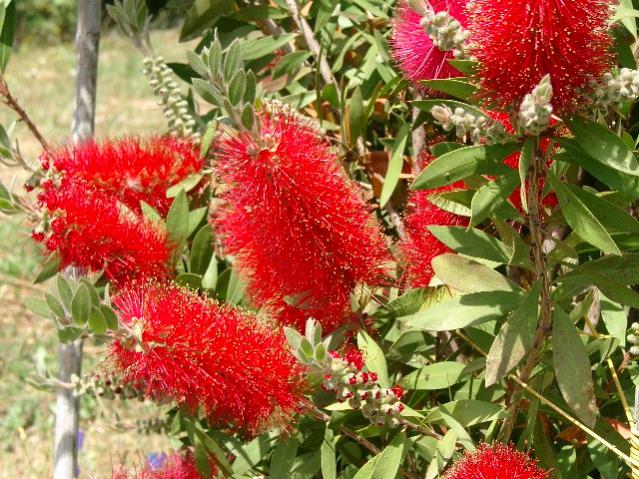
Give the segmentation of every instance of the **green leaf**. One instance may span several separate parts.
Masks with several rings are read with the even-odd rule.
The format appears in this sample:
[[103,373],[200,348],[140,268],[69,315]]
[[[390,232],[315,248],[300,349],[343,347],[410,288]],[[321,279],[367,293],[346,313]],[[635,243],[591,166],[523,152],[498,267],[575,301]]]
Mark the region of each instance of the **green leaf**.
[[196,274],[204,275],[210,263],[214,253],[213,246],[213,238],[211,226],[207,224],[201,228],[195,236],[191,249],[190,260],[190,266],[189,271]]
[[504,377],[517,366],[526,355],[533,344],[537,324],[539,305],[540,286],[538,282],[526,295],[522,303],[502,326],[490,349],[486,362],[485,383],[488,388]]
[[366,122],[364,116],[364,110],[363,99],[361,90],[358,85],[354,90],[348,104],[349,111],[348,115],[349,137],[349,144],[352,146],[356,144],[358,138],[364,135],[366,127]]
[[97,308],[93,308],[90,314],[88,322],[90,328],[94,334],[98,335],[102,335],[106,332],[107,328],[107,322],[101,310]]
[[468,400],[464,399],[447,403],[440,406],[430,413],[425,419],[425,423],[444,422],[446,414],[451,416],[464,427],[468,427],[500,419],[506,416],[507,414],[502,405],[478,400]]
[[447,331],[464,328],[471,325],[476,325],[487,321],[501,318],[519,306],[523,298],[521,293],[505,291],[492,291],[464,295],[433,306],[426,310],[401,318],[409,327],[429,331]]
[[431,163],[417,178],[410,188],[416,190],[431,189],[448,185],[471,176],[480,174],[493,175],[511,174],[512,170],[502,163],[505,158],[519,149],[519,143],[509,143],[504,145],[476,146],[464,147],[443,155]]
[[203,275],[202,280],[202,286],[204,289],[215,290],[216,288],[218,277],[218,265],[216,257],[213,255],[206,270]]
[[501,264],[508,264],[512,255],[512,251],[502,242],[493,236],[478,229],[453,226],[430,226],[429,229],[437,239],[457,253],[465,255],[484,259]]
[[56,281],[58,293],[63,305],[64,305],[67,310],[70,310],[73,297],[73,291],[69,283],[63,275],[59,274],[56,278]]
[[174,281],[179,285],[195,290],[199,289],[201,287],[201,283],[202,277],[199,275],[191,273],[181,273],[176,277]]
[[222,99],[221,94],[217,88],[212,85],[209,81],[197,78],[193,78],[191,82],[193,87],[200,97],[210,104],[218,106],[222,106]]
[[574,135],[576,141],[584,152],[592,158],[611,168],[626,174],[634,176],[639,176],[639,164],[632,151],[619,137],[605,126],[582,118],[572,118],[566,122]]
[[289,437],[286,442],[280,442],[276,448],[271,458],[270,463],[269,476],[274,478],[279,477],[283,478],[291,476],[291,471],[295,457],[296,457],[298,449],[298,441],[293,437]]
[[140,204],[144,217],[150,221],[154,225],[164,225],[164,221],[162,217],[152,206],[145,202],[141,200]]
[[166,221],[167,230],[170,238],[176,245],[182,245],[188,237],[189,227],[189,206],[185,190],[181,190],[175,198],[169,210]]
[[297,70],[310,55],[310,52],[306,51],[297,51],[288,54],[281,58],[281,59],[275,67],[272,74],[273,79],[276,79],[284,75],[290,74]]
[[56,254],[54,254],[47,259],[42,266],[34,281],[35,284],[41,283],[52,277],[59,271],[62,261],[61,257]]
[[607,330],[610,335],[619,340],[620,345],[624,347],[626,346],[626,338],[628,318],[625,308],[621,305],[604,297],[600,299],[601,316]]
[[477,92],[477,87],[465,81],[458,78],[450,78],[448,79],[437,79],[421,81],[421,84],[430,89],[435,90],[465,101],[471,101]]
[[471,76],[475,74],[478,63],[473,60],[469,60],[449,59],[448,62],[449,64],[462,73]]
[[195,209],[189,212],[188,219],[188,223],[189,225],[188,230],[187,237],[190,237],[201,224],[204,220],[209,210],[207,206],[206,206]]
[[10,55],[12,50],[17,17],[16,12],[16,2],[19,0],[13,0],[7,5],[2,26],[2,30],[0,34],[0,72],[4,72],[8,63]]
[[23,299],[24,304],[28,310],[37,315],[46,318],[51,318],[51,311],[46,301],[38,298],[28,297]]
[[201,430],[199,425],[195,425],[194,430],[197,437],[197,442],[201,443],[205,447],[209,454],[214,456],[217,465],[225,476],[230,477],[233,473],[233,469],[228,460],[228,454],[218,444],[212,437]]
[[441,288],[419,288],[408,291],[403,295],[398,298],[391,301],[387,304],[381,307],[375,312],[374,316],[378,318],[383,318],[388,317],[395,318],[408,315],[413,314],[420,310],[424,305],[435,297],[440,296]]
[[597,413],[591,369],[587,350],[572,322],[566,313],[559,308],[555,308],[553,316],[554,325],[552,338],[553,358],[556,379],[562,394],[566,402],[580,420],[588,426],[593,427],[596,421]]
[[87,285],[82,282],[76,291],[72,301],[71,308],[72,317],[76,323],[81,325],[87,323],[92,307],[92,303],[91,294]]
[[335,438],[332,430],[327,425],[323,441],[320,448],[321,464],[322,479],[337,479],[337,466],[336,461],[337,461],[335,448],[338,438]]
[[549,171],[548,178],[558,198],[562,211],[567,222],[570,226],[580,238],[607,253],[620,255],[621,253],[618,247],[606,229],[601,222],[585,204],[566,185],[562,183]]
[[59,318],[64,319],[66,318],[66,313],[64,308],[60,300],[53,295],[49,293],[45,293],[45,299],[47,304],[52,313]]
[[570,184],[564,184],[565,187],[584,204],[586,205],[596,218],[598,218],[602,225],[613,232],[626,233],[639,233],[639,222],[625,211],[613,203],[586,190]]
[[357,342],[358,348],[364,353],[365,364],[369,371],[377,373],[379,384],[383,387],[387,388],[391,386],[388,374],[388,370],[384,353],[377,343],[365,332],[362,329],[357,336]]
[[605,184],[613,190],[618,191],[633,198],[639,197],[639,178],[634,176],[627,175],[605,165],[587,155],[581,148],[574,138],[558,138],[557,142],[563,147],[565,151],[558,154],[556,158],[564,161],[573,163],[581,166],[601,182]]
[[404,152],[408,138],[408,135],[410,130],[409,125],[404,125],[399,132],[394,144],[387,172],[384,181],[380,198],[380,206],[384,207],[392,195],[399,181],[403,165]]
[[221,15],[231,11],[235,2],[232,0],[196,0],[187,12],[184,22],[181,29],[179,41],[184,42],[192,39],[198,36],[206,30],[214,26]]
[[119,321],[117,316],[113,309],[105,304],[100,304],[100,310],[105,319],[107,327],[110,330],[116,331],[119,326]]
[[[519,175],[515,172],[510,172],[490,182],[479,188],[473,197],[471,205],[471,220],[469,226],[473,227],[476,226],[495,213],[506,203],[509,197],[520,184],[519,179]],[[512,208],[513,216],[517,216],[516,210]]]
[[166,193],[166,198],[175,198],[179,194],[181,190],[188,192],[194,189],[200,182],[204,176],[203,174],[197,173],[189,176],[178,183],[169,188]]
[[235,72],[244,68],[242,45],[237,37],[229,46],[226,50],[222,67],[222,73],[224,76],[224,80],[230,81]]
[[233,106],[238,105],[243,98],[245,92],[246,86],[246,73],[242,70],[238,70],[232,78],[229,84],[228,89],[228,96],[229,100]]
[[409,390],[433,390],[446,389],[456,384],[461,381],[464,375],[463,373],[466,368],[464,364],[458,362],[444,361],[428,365],[420,369],[409,374],[402,379],[402,386]]
[[521,288],[503,275],[485,265],[459,255],[451,254],[445,254],[437,257],[432,260],[432,267],[437,277],[445,284],[464,293],[473,293],[493,291],[520,291]]
[[254,39],[244,41],[242,45],[242,56],[245,61],[249,61],[258,59],[270,54],[296,38],[296,33],[286,33],[280,35],[266,36]]
[[393,479],[397,477],[408,443],[405,433],[403,431],[398,433],[379,455],[379,459],[376,463],[370,476],[371,479]]
[[68,343],[74,341],[83,333],[84,329],[72,326],[66,326],[68,327],[58,328],[58,337],[60,342],[64,343]]

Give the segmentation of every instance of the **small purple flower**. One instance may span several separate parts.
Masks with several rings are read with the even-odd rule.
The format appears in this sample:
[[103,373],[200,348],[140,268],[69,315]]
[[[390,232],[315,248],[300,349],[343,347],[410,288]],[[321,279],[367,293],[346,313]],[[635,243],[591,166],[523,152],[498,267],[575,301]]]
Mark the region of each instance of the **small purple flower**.
[[82,449],[85,437],[85,434],[83,430],[78,430],[77,437],[76,435],[76,440],[77,450],[79,451]]
[[158,470],[162,468],[167,459],[167,455],[163,452],[164,453],[157,453],[155,452],[147,454],[147,461],[152,471]]

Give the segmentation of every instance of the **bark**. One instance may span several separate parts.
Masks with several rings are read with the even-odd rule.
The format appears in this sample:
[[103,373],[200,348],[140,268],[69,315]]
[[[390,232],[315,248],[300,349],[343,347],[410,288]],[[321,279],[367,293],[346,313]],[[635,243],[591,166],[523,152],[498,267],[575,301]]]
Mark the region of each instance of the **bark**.
[[[72,134],[73,143],[78,143],[91,138],[94,132],[97,83],[97,72],[101,19],[101,0],[78,0],[77,7],[78,16],[76,38],[76,90]],[[57,394],[56,406],[54,479],[72,479],[78,474],[77,456],[77,442],[79,426],[79,405],[72,389],[60,388]],[[82,339],[72,343],[59,345],[59,378],[62,383],[71,383],[74,376],[80,377],[82,360]]]

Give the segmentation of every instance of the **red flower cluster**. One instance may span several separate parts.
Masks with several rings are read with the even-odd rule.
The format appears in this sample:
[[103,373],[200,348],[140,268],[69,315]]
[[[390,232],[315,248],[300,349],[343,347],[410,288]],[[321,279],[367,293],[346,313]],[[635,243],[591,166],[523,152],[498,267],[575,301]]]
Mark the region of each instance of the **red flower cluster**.
[[254,135],[247,132],[225,135],[217,146],[218,153],[217,173],[222,183],[229,186],[221,195],[226,204],[212,219],[228,254],[237,257],[237,266],[247,281],[249,296],[256,305],[267,308],[283,323],[302,329],[308,317],[316,318],[328,333],[349,319],[349,295],[357,283],[379,284],[385,275],[384,264],[390,259],[384,237],[355,185],[347,179],[336,158],[314,124],[280,104],[269,104],[258,112],[259,135]]
[[[446,52],[439,50],[421,24],[422,17],[411,6],[407,0],[401,0],[396,8],[393,23],[393,31],[390,43],[393,57],[404,76],[417,85],[419,81],[460,76],[460,73],[449,64],[447,60],[454,59],[452,52]],[[431,5],[435,12],[446,11],[465,27],[466,21],[465,7],[468,0],[430,0]]]
[[158,229],[141,215],[123,209],[121,205],[115,197],[97,190],[91,185],[82,181],[65,182],[60,187],[49,181],[44,183],[38,199],[41,206],[49,213],[49,231],[45,233],[33,233],[34,239],[43,243],[47,251],[59,254],[62,260],[61,267],[72,266],[96,271],[104,270],[107,278],[117,283],[140,277],[166,277],[173,252],[168,240],[166,232]]
[[[192,453],[189,453],[183,456],[178,454],[171,454],[160,468],[154,468],[148,466],[141,471],[132,475],[122,468],[112,474],[112,479],[202,479],[196,467]],[[218,473],[215,461],[211,458],[210,465],[212,473],[212,477],[216,477]]]
[[202,408],[213,425],[228,426],[250,435],[274,423],[285,425],[287,420],[296,410],[302,385],[302,370],[288,348],[285,338],[281,330],[275,330],[262,323],[252,314],[199,297],[195,293],[174,285],[145,284],[130,287],[115,299],[115,305],[119,309],[121,322],[131,333],[129,338],[115,342],[112,347],[112,357],[116,368],[127,382],[144,385],[145,395],[157,400],[172,400],[191,413]]
[[52,166],[58,172],[62,174],[63,182],[82,180],[105,192],[115,195],[118,200],[134,211],[140,211],[140,202],[145,201],[162,214],[167,213],[172,201],[166,197],[166,191],[172,186],[202,169],[204,162],[200,159],[197,147],[190,141],[166,136],[145,138],[126,138],[115,141],[94,142],[90,141],[80,145],[68,146],[43,156],[42,163],[45,170]]
[[515,449],[511,446],[500,444],[489,445],[484,443],[479,446],[475,452],[467,452],[462,459],[458,461],[446,475],[444,479],[547,479],[550,473],[537,465],[536,461],[532,460],[528,455]]
[[[407,213],[404,219],[405,238],[400,242],[400,247],[405,263],[405,277],[408,285],[413,288],[425,287],[429,285],[434,273],[431,265],[432,259],[450,251],[448,247],[439,241],[429,230],[428,226],[468,226],[468,218],[446,211],[434,205],[429,198],[433,194],[462,189],[464,184],[459,182],[452,185],[431,190],[412,192],[409,197]],[[419,164],[421,168],[427,166],[434,158],[427,149],[420,154]]]
[[160,230],[143,217],[140,202],[145,201],[164,215],[168,210],[171,200],[166,197],[167,189],[203,167],[197,148],[191,142],[168,137],[153,137],[147,139],[131,138],[115,141],[91,142],[61,148],[41,156],[42,169],[48,172],[37,200],[43,212],[43,223],[36,228],[32,238],[45,245],[47,251],[60,254],[63,267],[74,266],[91,270],[104,270],[109,279],[118,282],[141,277],[167,277],[173,252],[165,230]]
[[481,63],[479,73],[484,98],[502,108],[518,107],[524,96],[532,91],[546,74],[550,74],[554,91],[553,105],[558,112],[570,111],[574,106],[579,89],[588,86],[591,80],[596,80],[610,68],[612,59],[610,52],[612,41],[607,31],[611,10],[611,0],[573,0],[569,1],[529,0],[473,0],[469,5],[469,28],[472,34],[473,53]]

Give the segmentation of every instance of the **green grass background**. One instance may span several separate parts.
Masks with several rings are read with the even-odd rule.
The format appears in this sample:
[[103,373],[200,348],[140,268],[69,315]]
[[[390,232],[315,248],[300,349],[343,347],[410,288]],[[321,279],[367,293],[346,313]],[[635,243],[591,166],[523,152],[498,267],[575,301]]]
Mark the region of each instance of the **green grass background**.
[[[0,214],[0,385],[0,479],[29,478],[46,478],[51,476],[53,451],[54,395],[31,387],[26,381],[36,373],[35,364],[56,373],[57,340],[54,325],[45,319],[30,315],[21,304],[25,296],[42,295],[42,289],[30,284],[38,265],[38,251],[28,238],[28,230],[24,217],[16,216],[7,217]],[[69,136],[73,108],[75,52],[73,44],[47,45],[26,43],[12,55],[6,75],[11,90],[48,140],[53,143],[63,143]],[[111,31],[102,40],[100,54],[96,133],[98,137],[154,133],[165,129],[162,115],[141,71],[141,56],[129,43]],[[150,419],[159,415],[158,409],[149,403],[108,401],[100,406],[90,399],[83,399],[81,427],[85,437],[80,456],[81,478],[110,478],[113,467],[123,462],[138,468],[147,453],[169,450],[168,439],[159,435],[144,435],[126,427],[135,425],[136,419]],[[184,61],[187,46],[178,43],[176,31],[154,31],[152,36],[156,51],[170,61]],[[16,136],[24,156],[34,161],[40,153],[40,147],[22,124],[16,126]],[[84,372],[99,368],[106,355],[105,346],[88,343],[85,348]],[[0,166],[0,181],[20,192],[26,174],[19,170]],[[16,117],[4,105],[0,105],[0,123],[7,127]]]

